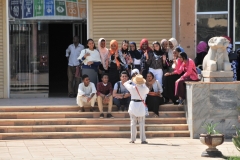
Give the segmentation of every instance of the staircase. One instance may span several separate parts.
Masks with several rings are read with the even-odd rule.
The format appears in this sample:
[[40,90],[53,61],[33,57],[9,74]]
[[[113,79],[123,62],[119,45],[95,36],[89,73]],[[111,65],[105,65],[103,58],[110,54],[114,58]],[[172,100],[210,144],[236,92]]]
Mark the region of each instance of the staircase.
[[[128,112],[118,112],[116,106],[113,106],[113,113],[114,119],[105,118],[101,119],[99,117],[100,113],[98,111],[94,112],[89,112],[89,108],[85,107],[86,112],[77,112],[80,108],[76,106],[64,106],[16,106],[0,107],[0,140],[11,139],[43,139],[78,138],[130,138],[130,120]],[[149,118],[146,118],[146,122],[145,129],[147,138],[156,137],[189,137],[190,133],[188,130],[188,126],[186,123],[185,112],[182,106],[168,104],[159,106],[159,118],[150,118],[153,114],[151,111]],[[104,107],[104,111],[107,111],[107,107]]]

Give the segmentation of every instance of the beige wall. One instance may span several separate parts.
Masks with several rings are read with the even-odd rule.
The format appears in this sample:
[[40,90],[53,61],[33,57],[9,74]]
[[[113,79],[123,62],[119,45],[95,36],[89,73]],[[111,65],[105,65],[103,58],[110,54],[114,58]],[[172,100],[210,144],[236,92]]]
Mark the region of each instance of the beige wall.
[[188,56],[193,59],[195,58],[196,46],[195,42],[196,40],[196,24],[195,17],[196,13],[195,0],[176,0],[176,14],[180,14],[175,16],[179,17],[177,18],[176,19],[176,35],[179,43],[184,49]]
[[8,41],[7,40],[7,18],[6,11],[7,1],[5,0],[0,0],[0,98],[8,98],[8,75],[8,63],[7,45]]

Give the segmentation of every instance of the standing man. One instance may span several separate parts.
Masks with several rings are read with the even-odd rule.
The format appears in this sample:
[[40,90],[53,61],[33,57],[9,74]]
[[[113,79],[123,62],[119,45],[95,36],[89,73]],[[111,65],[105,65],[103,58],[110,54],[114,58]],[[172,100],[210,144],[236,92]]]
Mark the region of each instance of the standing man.
[[71,98],[73,98],[77,96],[78,86],[80,82],[80,77],[75,77],[76,69],[79,65],[80,64],[77,58],[79,57],[81,52],[84,48],[84,46],[79,43],[79,38],[76,36],[74,36],[73,39],[73,44],[69,45],[69,46],[66,51],[66,56],[68,60],[68,67],[67,71],[68,79],[68,96]]

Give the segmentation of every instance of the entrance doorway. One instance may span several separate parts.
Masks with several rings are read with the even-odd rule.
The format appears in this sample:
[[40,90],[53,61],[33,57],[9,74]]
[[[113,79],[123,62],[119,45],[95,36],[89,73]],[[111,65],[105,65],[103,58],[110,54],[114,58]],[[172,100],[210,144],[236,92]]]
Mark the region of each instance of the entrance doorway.
[[65,57],[67,47],[72,43],[72,32],[73,32],[72,28],[72,24],[49,24],[49,76],[49,97],[63,97],[67,96],[67,68],[68,62],[66,56]]
[[66,56],[66,50],[71,43],[72,45],[73,36],[77,35],[79,38],[81,44],[85,44],[87,35],[86,28],[86,24],[82,23],[73,24],[71,23],[56,23],[52,24],[49,24],[49,78],[49,97],[67,97],[68,95],[68,85],[67,70],[68,62]]

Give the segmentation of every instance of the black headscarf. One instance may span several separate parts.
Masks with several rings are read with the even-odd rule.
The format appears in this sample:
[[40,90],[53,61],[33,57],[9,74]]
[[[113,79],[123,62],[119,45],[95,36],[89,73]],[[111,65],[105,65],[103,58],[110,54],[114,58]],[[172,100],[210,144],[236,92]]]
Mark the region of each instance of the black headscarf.
[[133,52],[130,48],[129,52],[132,58],[140,59],[141,58],[141,54],[140,53],[137,49],[136,43],[134,42],[130,42],[131,45],[132,43],[135,47],[135,49]]

